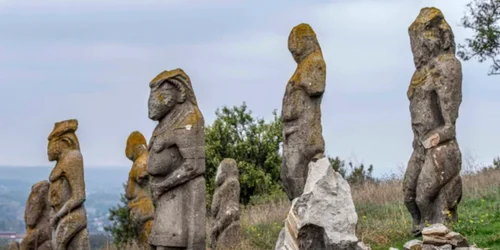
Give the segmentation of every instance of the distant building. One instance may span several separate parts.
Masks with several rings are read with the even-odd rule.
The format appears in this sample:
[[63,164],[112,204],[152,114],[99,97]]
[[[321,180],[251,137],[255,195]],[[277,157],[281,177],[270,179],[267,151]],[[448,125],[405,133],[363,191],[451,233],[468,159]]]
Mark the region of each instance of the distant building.
[[24,233],[8,232],[0,231],[0,238],[8,239],[13,240],[20,241],[24,238],[26,234]]

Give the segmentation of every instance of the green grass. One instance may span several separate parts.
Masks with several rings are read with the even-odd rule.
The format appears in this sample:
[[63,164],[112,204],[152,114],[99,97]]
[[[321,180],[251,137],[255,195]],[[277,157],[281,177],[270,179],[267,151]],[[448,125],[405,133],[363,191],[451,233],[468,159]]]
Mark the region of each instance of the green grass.
[[[400,183],[393,183],[386,186],[374,186],[352,191],[358,215],[357,235],[365,244],[370,245],[373,250],[387,250],[390,246],[402,250],[405,242],[415,239],[409,233],[412,224],[411,217],[403,203],[400,192],[378,197],[371,195],[372,201],[366,198],[370,191],[377,193],[400,189]],[[459,215],[458,222],[453,225],[453,231],[458,232],[465,236],[471,244],[475,244],[481,248],[488,248],[492,250],[500,249],[500,182],[497,177],[486,181],[484,174],[467,178],[468,187],[464,185],[464,197],[459,205],[458,211]],[[242,226],[244,234],[242,245],[234,250],[260,249],[264,250],[273,249],[281,229],[283,220],[290,205],[284,201],[276,205],[260,208],[250,207],[243,209],[242,220]],[[482,182],[483,186],[475,185]]]
[[[382,205],[368,204],[358,205],[357,208],[359,218],[358,223],[358,236],[367,244],[371,245],[373,250],[385,250],[391,247],[402,249],[405,242],[414,239],[409,233],[411,225],[411,218],[402,202],[396,202]],[[475,244],[481,248],[500,249],[500,188],[494,188],[477,197],[469,198],[465,198],[459,205],[459,217],[458,222],[453,225],[453,231],[458,232],[465,236],[471,244]]]

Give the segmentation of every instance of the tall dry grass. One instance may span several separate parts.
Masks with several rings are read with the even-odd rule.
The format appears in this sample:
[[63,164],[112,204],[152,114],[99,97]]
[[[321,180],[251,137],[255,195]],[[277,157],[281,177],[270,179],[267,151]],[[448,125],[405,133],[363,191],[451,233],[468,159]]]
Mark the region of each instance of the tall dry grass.
[[[357,234],[360,239],[368,243],[385,244],[389,244],[397,238],[404,238],[409,236],[408,234],[411,224],[410,216],[405,207],[403,201],[402,180],[393,179],[377,183],[373,182],[365,183],[361,185],[351,187],[352,197],[358,213],[358,223]],[[286,199],[241,208],[241,220],[243,231],[249,231],[261,225],[273,225],[280,228],[290,208],[290,202]],[[476,172],[464,169],[462,176],[463,182],[463,199],[468,199],[480,197],[488,193],[493,189],[500,187],[500,169],[484,169]],[[243,238],[239,246],[231,248],[231,250],[247,250],[264,249],[256,247],[252,241],[256,240],[247,233]],[[277,241],[276,235],[269,235],[273,238],[266,238],[266,235],[261,235],[263,241]],[[139,250],[140,248],[136,245],[121,249],[129,250]],[[209,227],[211,221],[207,220],[207,235],[209,232]],[[107,250],[116,250],[117,248],[110,246]],[[210,239],[206,239],[209,246]]]

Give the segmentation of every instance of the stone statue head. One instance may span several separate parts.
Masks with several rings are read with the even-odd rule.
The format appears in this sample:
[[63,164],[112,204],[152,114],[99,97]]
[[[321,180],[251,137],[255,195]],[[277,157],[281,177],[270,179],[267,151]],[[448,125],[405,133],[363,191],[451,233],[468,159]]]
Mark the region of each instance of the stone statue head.
[[181,104],[187,102],[197,105],[196,98],[194,94],[190,79],[182,69],[174,69],[176,70],[164,71],[154,78],[150,83],[150,94],[148,102],[148,115],[151,120],[159,121],[175,108],[176,104]]
[[231,178],[236,178],[238,181],[239,175],[239,174],[236,161],[234,159],[226,158],[220,164],[217,170],[216,177],[216,185],[219,186],[223,184],[226,179]]
[[320,49],[319,43],[313,30],[308,24],[303,23],[294,27],[291,32],[288,39],[288,47],[295,61],[299,63],[310,54],[315,51]]
[[127,140],[126,150],[125,151],[126,157],[132,161],[133,161],[140,155],[145,151],[147,150],[147,143],[145,137],[138,131],[133,131],[129,136]]
[[46,206],[47,206],[49,186],[49,182],[47,180],[38,182],[32,186],[30,194],[26,203],[25,214],[25,220],[26,226],[31,228],[35,227]]
[[451,53],[455,54],[456,46],[455,48],[454,36],[451,28],[444,18],[444,16],[439,9],[433,7],[429,8],[423,8],[416,19],[409,28],[409,33],[412,51],[414,58],[414,62],[417,68],[427,62],[432,58],[436,57],[443,53]]
[[68,150],[80,150],[79,143],[75,133],[78,127],[78,121],[75,119],[67,120],[55,123],[54,129],[53,130],[48,137],[48,157],[49,161],[53,161],[58,160],[62,153]]

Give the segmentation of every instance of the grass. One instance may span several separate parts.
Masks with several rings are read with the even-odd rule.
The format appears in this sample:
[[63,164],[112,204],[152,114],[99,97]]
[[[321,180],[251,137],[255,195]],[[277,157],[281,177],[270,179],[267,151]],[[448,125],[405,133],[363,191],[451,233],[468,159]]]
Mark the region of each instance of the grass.
[[[411,225],[411,217],[403,203],[402,181],[390,180],[385,182],[377,184],[372,183],[352,188],[352,193],[358,216],[357,236],[374,250],[387,249],[391,247],[402,249],[403,244],[408,241],[414,239],[409,233]],[[459,221],[453,226],[453,230],[462,234],[471,242],[482,248],[500,249],[500,170],[485,170],[475,174],[463,174],[463,198],[459,206]],[[242,227],[245,235],[241,245],[232,249],[239,250],[266,250],[273,249],[290,205],[288,201],[284,199],[279,201],[242,208]]]
[[[358,215],[357,236],[374,250],[385,250],[391,247],[402,249],[403,244],[408,241],[414,239],[409,233],[411,225],[411,217],[403,203],[403,195],[401,181],[393,179],[380,183],[368,183],[363,185],[352,187],[352,194]],[[453,230],[465,236],[469,242],[475,244],[479,247],[493,250],[500,249],[500,169],[489,170],[463,174],[463,197],[458,209],[459,217],[458,222],[453,226]],[[274,248],[276,242],[284,220],[290,207],[290,203],[284,195],[283,198],[273,201],[267,201],[263,203],[242,208],[241,220],[243,233],[243,238],[239,246],[230,249],[233,250],[269,250]],[[134,250],[140,248],[132,247],[127,249]],[[110,246],[110,250],[116,248]]]

